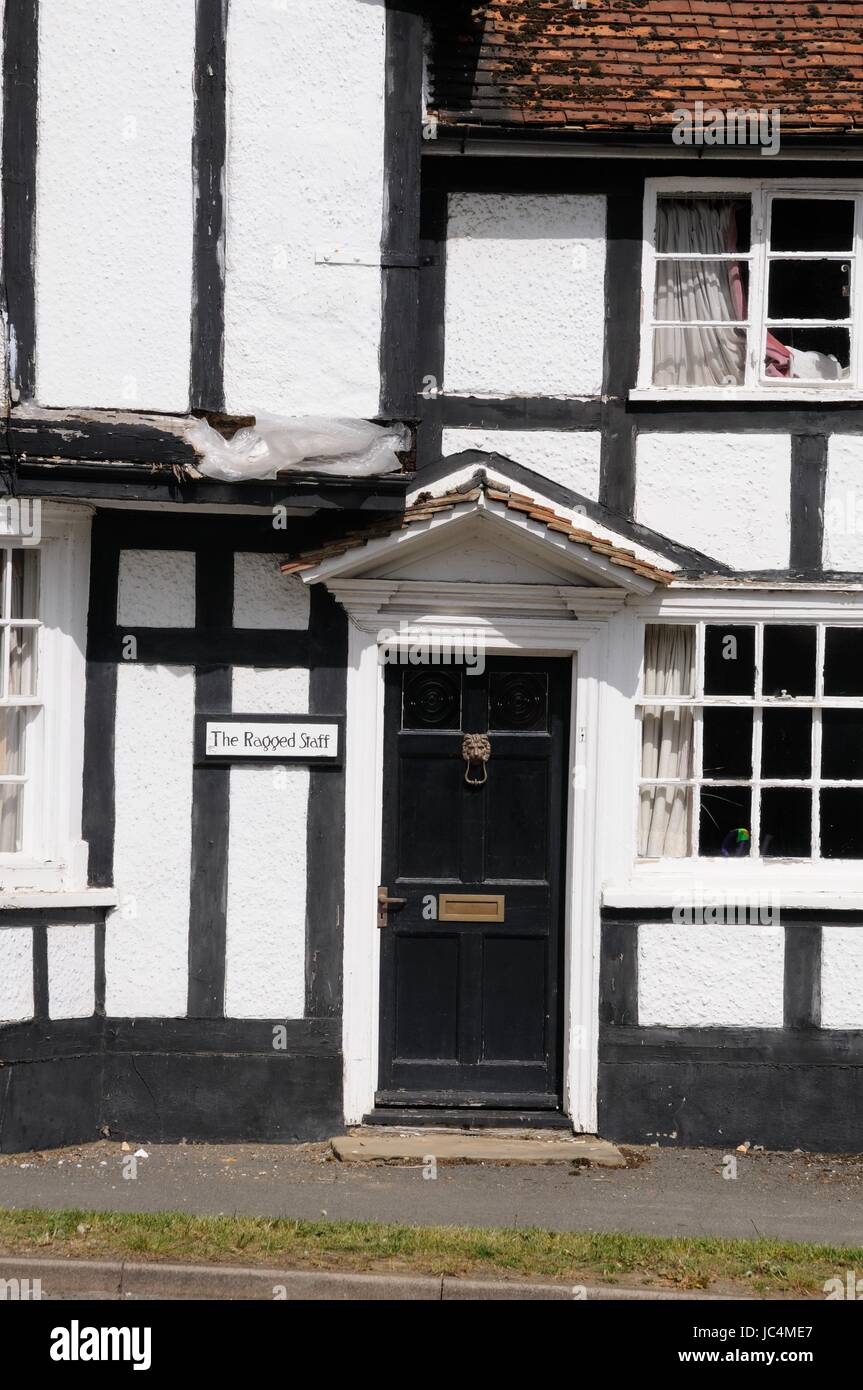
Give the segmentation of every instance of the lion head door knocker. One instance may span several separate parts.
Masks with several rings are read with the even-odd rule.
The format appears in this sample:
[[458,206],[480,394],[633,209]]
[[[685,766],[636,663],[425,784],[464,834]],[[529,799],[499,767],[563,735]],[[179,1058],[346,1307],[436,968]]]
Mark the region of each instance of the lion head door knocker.
[[[465,735],[462,742],[462,756],[466,764],[464,781],[472,786],[482,786],[488,781],[487,765],[491,756],[491,744],[487,736],[475,733]],[[481,772],[481,777],[474,774]]]

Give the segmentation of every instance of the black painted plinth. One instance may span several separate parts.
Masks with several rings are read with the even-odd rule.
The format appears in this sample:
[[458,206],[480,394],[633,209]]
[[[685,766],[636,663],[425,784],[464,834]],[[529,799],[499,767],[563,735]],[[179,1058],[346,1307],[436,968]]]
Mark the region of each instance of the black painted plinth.
[[[169,1143],[178,1141],[288,1143],[324,1140],[343,1127],[342,1064],[337,1023],[318,1019],[251,1023],[204,1019],[162,1020],[116,1020],[95,1018],[62,1022],[36,1022],[0,1028],[0,1152],[12,1153],[97,1140],[108,1132],[110,1138]],[[274,1028],[284,1029],[282,1050],[273,1046]]]

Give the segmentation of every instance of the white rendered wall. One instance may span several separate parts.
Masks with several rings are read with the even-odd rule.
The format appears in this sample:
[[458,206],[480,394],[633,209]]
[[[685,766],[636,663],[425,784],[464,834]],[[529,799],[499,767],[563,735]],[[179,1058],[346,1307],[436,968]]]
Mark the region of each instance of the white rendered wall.
[[638,970],[639,1024],[685,1027],[782,1027],[784,1005],[784,930],[780,927],[725,926],[655,923],[638,926]]
[[23,1021],[32,1018],[34,1013],[33,980],[33,928],[14,928],[0,927],[0,1023]]
[[308,712],[309,690],[309,670],[305,668],[258,668],[237,666],[232,669],[232,705],[235,712],[253,714],[304,714]]
[[37,198],[37,397],[45,405],[184,411],[188,405],[192,237],[192,188],[191,155],[195,5],[189,0],[41,0]]
[[[373,416],[378,411],[381,304],[380,244],[383,209],[383,160],[385,4],[366,0],[231,0],[228,36],[228,125],[225,384],[228,411]],[[363,265],[332,265],[315,261],[337,248],[358,253]]]
[[517,431],[450,428],[443,431],[443,456],[448,457],[466,450],[476,449],[499,454],[592,500],[598,500],[599,492],[601,437],[597,431]]
[[603,368],[605,245],[605,199],[593,195],[492,195],[462,193],[450,195],[447,248],[444,388],[449,392],[481,395],[566,396],[592,395],[601,392]]
[[863,571],[863,436],[851,435],[831,435],[829,442],[828,468],[825,497],[823,562],[826,569],[837,570]]
[[[4,78],[3,49],[3,40],[5,32],[5,13],[6,5],[5,0],[0,0],[0,148],[2,148],[3,120]],[[3,273],[2,253],[3,249],[3,209],[0,205],[0,274]],[[4,402],[4,407],[8,405],[7,395],[9,374],[8,367],[3,373],[2,397]]]
[[95,928],[93,924],[51,924],[47,930],[49,1014],[52,1019],[87,1017],[93,1015],[95,1004]]
[[640,433],[637,446],[636,520],[656,531],[736,568],[750,570],[788,567],[790,551],[790,484],[791,448],[789,435],[692,433],[688,434]]
[[863,1029],[863,930],[852,927],[825,927],[822,932],[821,983],[821,1027],[829,1029]]
[[196,602],[195,587],[195,552],[126,549],[120,552],[117,623],[121,626],[171,628],[194,627]]
[[183,1017],[187,1012],[193,746],[194,676],[190,668],[119,664],[115,742],[115,882],[121,906],[109,917],[106,934],[106,1010],[109,1016]]
[[288,576],[281,573],[279,566],[285,557],[265,553],[237,552],[234,557],[234,589],[233,622],[235,627],[253,629],[304,629],[308,628],[310,603],[309,590],[298,576]]
[[[303,1017],[305,1001],[306,838],[309,779],[308,767],[284,765],[232,768],[230,775],[230,830],[229,835],[226,946],[225,1012],[227,1017],[283,1019]],[[238,667],[233,670],[233,709],[242,713],[306,713],[308,709],[308,671],[295,669],[272,670]]]

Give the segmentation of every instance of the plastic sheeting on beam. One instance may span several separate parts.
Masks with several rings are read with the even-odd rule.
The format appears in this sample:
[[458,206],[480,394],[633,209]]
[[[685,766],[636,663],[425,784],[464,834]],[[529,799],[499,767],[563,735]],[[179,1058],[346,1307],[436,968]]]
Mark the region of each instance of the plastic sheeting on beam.
[[410,449],[410,430],[400,425],[381,426],[363,420],[317,417],[283,417],[260,414],[252,426],[242,428],[228,441],[202,418],[191,421],[185,427],[186,437],[198,455],[196,466],[205,477],[226,482],[273,479],[280,473],[313,473],[352,478],[377,476],[402,469],[397,454]]

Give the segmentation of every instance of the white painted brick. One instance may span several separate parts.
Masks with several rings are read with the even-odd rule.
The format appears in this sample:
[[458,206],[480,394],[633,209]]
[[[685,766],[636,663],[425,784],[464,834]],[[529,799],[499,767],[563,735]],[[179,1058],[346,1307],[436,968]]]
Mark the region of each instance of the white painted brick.
[[193,208],[190,145],[192,132],[195,7],[192,3],[165,4],[163,0],[40,0],[39,147],[36,206],[37,226],[37,396],[44,405],[182,411],[188,409]]
[[[372,417],[378,412],[381,305],[380,247],[383,206],[385,6],[350,0],[286,0],[231,0],[227,60],[230,95],[227,191],[225,386],[228,409],[237,413],[315,414]],[[361,253],[365,265],[319,264],[317,256],[337,247]]]
[[784,996],[784,930],[777,926],[725,926],[653,923],[638,926],[638,970],[639,1024],[685,1027],[746,1027],[780,1028],[783,1022]]
[[194,627],[196,606],[195,583],[196,560],[194,552],[167,550],[127,550],[120,553],[117,621],[119,626],[171,628]]
[[863,1029],[863,930],[852,927],[824,927],[822,935],[821,989],[821,1026],[830,1029]]
[[662,433],[640,433],[637,446],[636,519],[655,531],[737,568],[749,570],[788,567],[790,550],[790,435],[711,433]]
[[443,430],[443,455],[447,457],[467,450],[476,449],[499,454],[592,500],[597,500],[599,495],[601,437],[597,431],[513,431],[458,428]]
[[52,924],[47,931],[49,1014],[52,1019],[88,1017],[93,1014],[95,1005],[95,925],[86,923]]
[[279,567],[286,557],[262,553],[238,552],[234,558],[234,602],[233,619],[235,627],[255,629],[304,629],[308,627],[310,599],[308,590],[299,577],[281,574]]
[[228,1017],[253,1018],[301,1018],[304,1013],[305,987],[306,833],[309,772],[304,766],[232,768],[230,776],[230,823],[228,872],[225,1008]]
[[253,714],[308,714],[309,690],[309,671],[305,668],[268,669],[264,668],[234,667],[232,675],[232,703],[234,712]]
[[605,233],[605,198],[580,195],[487,195],[463,193],[450,195],[447,251],[445,389],[451,393],[574,396],[600,393],[602,384],[604,317]]
[[832,435],[830,439],[825,500],[823,562],[826,569],[836,570],[863,571],[863,436],[843,436]]
[[33,928],[0,927],[0,1023],[17,1022],[32,1018],[34,1013],[33,978]]
[[194,676],[190,668],[120,664],[118,671],[115,782],[116,793],[115,880],[121,904],[108,918],[106,934],[106,1012],[113,1016],[183,1017],[187,1012],[193,746]]

